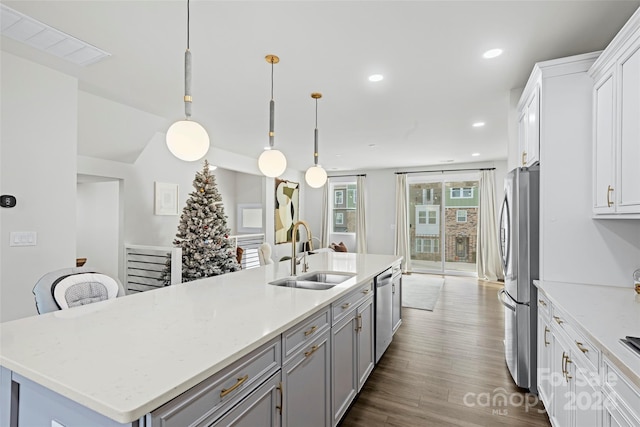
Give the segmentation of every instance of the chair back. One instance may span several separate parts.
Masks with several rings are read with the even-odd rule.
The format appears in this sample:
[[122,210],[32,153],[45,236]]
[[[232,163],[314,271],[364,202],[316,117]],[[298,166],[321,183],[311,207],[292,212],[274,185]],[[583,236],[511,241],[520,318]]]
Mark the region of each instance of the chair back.
[[263,242],[258,248],[259,261],[261,266],[274,263],[274,262],[271,257],[272,251],[271,247],[269,243]]
[[37,312],[42,314],[54,311],[92,303],[125,295],[124,288],[118,279],[97,273],[86,267],[76,267],[57,270],[46,274],[37,282],[32,291],[35,297]]

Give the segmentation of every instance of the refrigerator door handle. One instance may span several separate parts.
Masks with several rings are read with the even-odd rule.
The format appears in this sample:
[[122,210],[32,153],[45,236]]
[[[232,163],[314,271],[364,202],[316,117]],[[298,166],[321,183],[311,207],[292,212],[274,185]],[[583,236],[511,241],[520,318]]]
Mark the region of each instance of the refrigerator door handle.
[[506,293],[505,289],[502,289],[498,291],[498,299],[501,303],[503,305],[510,310],[515,312],[516,310],[515,306],[512,306],[508,304],[505,300],[504,294]]

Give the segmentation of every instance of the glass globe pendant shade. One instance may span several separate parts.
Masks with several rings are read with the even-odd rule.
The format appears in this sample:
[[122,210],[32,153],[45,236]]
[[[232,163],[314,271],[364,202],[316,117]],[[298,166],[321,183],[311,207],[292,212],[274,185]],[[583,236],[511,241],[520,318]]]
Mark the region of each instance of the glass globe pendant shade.
[[209,149],[210,143],[209,137],[206,131],[199,123],[189,120],[180,120],[171,125],[166,134],[166,140],[167,146],[171,153],[178,158],[185,161],[195,161],[200,159],[205,156]]
[[326,183],[327,179],[327,173],[321,166],[318,165],[308,168],[305,174],[305,179],[308,185],[313,188],[320,188]]
[[276,149],[267,149],[260,155],[258,161],[258,165],[260,170],[265,176],[270,177],[277,177],[281,175],[286,170],[287,164],[286,158],[282,152]]

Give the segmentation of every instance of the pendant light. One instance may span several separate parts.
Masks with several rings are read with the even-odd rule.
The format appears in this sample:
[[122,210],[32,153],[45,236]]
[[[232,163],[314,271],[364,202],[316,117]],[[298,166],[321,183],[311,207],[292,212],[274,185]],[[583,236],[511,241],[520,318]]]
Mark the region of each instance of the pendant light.
[[208,152],[210,144],[209,136],[204,128],[198,123],[190,119],[192,98],[191,93],[191,53],[189,49],[189,32],[190,21],[189,0],[187,0],[187,47],[185,53],[185,93],[184,98],[186,119],[177,121],[170,126],[166,134],[166,139],[167,147],[173,155],[182,160],[189,161],[195,161],[200,159]]
[[268,177],[276,177],[281,175],[286,170],[287,162],[284,154],[280,151],[274,148],[274,115],[275,103],[273,97],[273,65],[279,62],[279,57],[275,55],[267,55],[265,58],[267,62],[271,64],[271,89],[270,112],[269,143],[269,147],[266,147],[265,149],[258,159],[258,165],[261,172]]
[[315,101],[316,104],[315,113],[314,147],[314,166],[308,168],[305,174],[305,179],[308,185],[313,188],[320,188],[327,182],[327,173],[318,163],[318,127],[317,122],[318,100],[322,97],[322,93],[312,93],[311,96]]

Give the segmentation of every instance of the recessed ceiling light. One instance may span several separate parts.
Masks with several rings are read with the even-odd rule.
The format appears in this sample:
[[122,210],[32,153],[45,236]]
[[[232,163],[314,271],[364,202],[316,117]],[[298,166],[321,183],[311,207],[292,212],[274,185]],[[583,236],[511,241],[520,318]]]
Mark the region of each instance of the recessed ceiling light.
[[494,58],[500,56],[503,52],[503,50],[501,49],[495,48],[497,49],[492,49],[487,51],[483,54],[483,58],[488,59]]
[[367,145],[372,148],[376,146],[376,144],[372,143]]
[[374,82],[378,82],[383,80],[384,79],[383,75],[379,74],[374,74],[368,77],[369,81]]
[[480,156],[480,153],[472,153],[472,156],[475,157]]
[[336,154],[335,157],[340,157],[343,155],[339,154]]
[[485,122],[476,122],[471,125],[474,127],[481,127],[485,126]]

